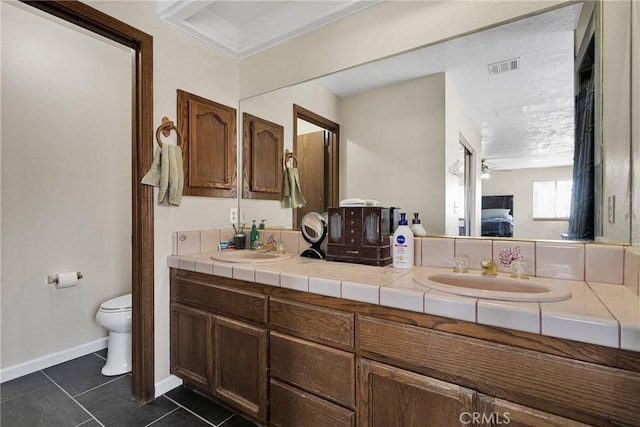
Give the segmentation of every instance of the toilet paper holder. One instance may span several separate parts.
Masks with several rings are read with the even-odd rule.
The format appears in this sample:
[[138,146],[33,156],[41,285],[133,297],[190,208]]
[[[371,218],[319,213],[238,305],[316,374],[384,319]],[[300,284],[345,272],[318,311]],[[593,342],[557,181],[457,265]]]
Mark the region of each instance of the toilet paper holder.
[[[50,284],[58,284],[58,278],[57,274],[55,275],[48,275],[47,278],[47,283]],[[83,277],[83,276],[82,272],[76,272],[77,274],[78,279],[82,279]]]

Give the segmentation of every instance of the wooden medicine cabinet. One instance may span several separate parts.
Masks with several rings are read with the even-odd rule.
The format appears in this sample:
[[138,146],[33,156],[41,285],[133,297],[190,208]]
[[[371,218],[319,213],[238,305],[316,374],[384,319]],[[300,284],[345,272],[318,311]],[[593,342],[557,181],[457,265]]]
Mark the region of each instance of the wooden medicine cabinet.
[[237,197],[237,172],[236,109],[178,89],[177,94],[177,104],[178,128],[183,136],[184,196],[199,196],[233,198]]
[[257,199],[278,200],[282,198],[283,176],[283,147],[284,127],[244,112],[243,117],[243,192],[242,197],[248,199]]

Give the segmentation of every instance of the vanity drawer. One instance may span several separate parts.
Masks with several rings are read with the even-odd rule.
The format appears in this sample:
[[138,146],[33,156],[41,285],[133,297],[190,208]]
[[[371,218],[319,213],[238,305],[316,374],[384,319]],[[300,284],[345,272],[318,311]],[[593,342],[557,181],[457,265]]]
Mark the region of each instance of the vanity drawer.
[[354,344],[354,314],[307,304],[283,300],[273,297],[270,301],[270,324],[272,328],[278,329],[288,334],[330,345],[335,345],[353,348]]
[[268,307],[268,296],[252,292],[227,288],[176,277],[173,279],[172,294],[172,301],[204,309],[213,313],[226,315],[233,318],[238,318],[264,324],[267,322]]
[[351,353],[274,332],[271,332],[270,345],[270,363],[271,375],[286,382],[350,408],[355,408],[355,356]]
[[270,425],[280,427],[313,427],[320,426],[351,427],[355,426],[355,415],[354,411],[349,410],[320,398],[312,394],[305,392],[271,378],[270,385],[270,396],[271,400],[270,415]]

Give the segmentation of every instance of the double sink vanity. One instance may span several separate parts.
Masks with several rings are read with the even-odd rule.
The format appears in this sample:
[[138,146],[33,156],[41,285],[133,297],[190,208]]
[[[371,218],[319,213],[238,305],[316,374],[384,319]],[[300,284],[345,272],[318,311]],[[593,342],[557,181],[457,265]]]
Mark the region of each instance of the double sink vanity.
[[[407,270],[324,261],[296,256],[304,244],[292,231],[279,234],[294,255],[245,250],[222,253],[210,249],[211,240],[224,238],[225,230],[175,233],[173,254],[167,258],[171,273],[171,371],[193,388],[224,403],[261,424],[279,426],[443,426],[476,424],[489,425],[640,425],[640,349],[634,347],[640,323],[633,315],[618,315],[619,306],[640,307],[640,297],[623,285],[535,277],[516,281],[503,271],[496,277],[483,277],[477,269],[461,275],[448,268],[423,265]],[[487,282],[500,284],[493,292],[511,295],[508,301],[494,300],[495,294],[476,294]],[[525,290],[531,287],[542,292],[522,292],[516,288],[524,283]],[[433,242],[417,239],[423,249]],[[424,260],[427,250],[416,258]],[[447,293],[447,286],[458,289]]]

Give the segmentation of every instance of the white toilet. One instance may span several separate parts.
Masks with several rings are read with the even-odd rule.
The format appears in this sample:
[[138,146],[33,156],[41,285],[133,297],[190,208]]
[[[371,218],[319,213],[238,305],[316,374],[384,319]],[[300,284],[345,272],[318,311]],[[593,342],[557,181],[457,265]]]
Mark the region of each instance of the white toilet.
[[131,341],[132,319],[132,301],[131,294],[127,294],[109,300],[101,304],[99,310],[96,315],[96,323],[109,331],[108,350],[107,361],[101,372],[103,375],[108,376],[120,375],[131,371]]

